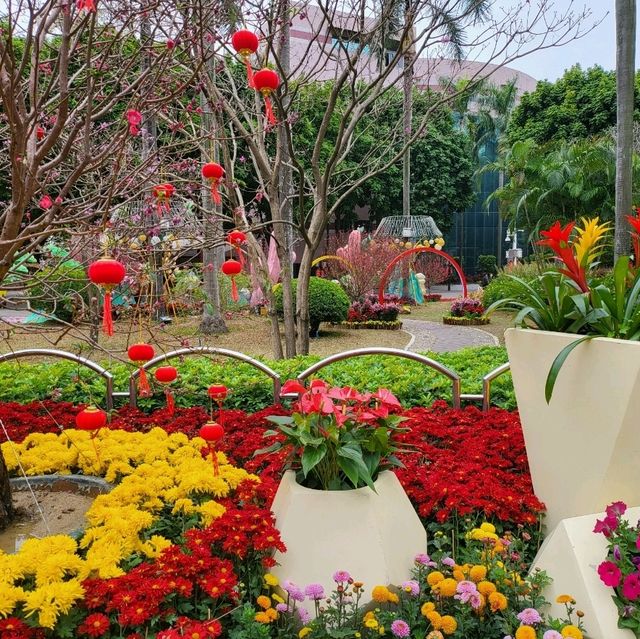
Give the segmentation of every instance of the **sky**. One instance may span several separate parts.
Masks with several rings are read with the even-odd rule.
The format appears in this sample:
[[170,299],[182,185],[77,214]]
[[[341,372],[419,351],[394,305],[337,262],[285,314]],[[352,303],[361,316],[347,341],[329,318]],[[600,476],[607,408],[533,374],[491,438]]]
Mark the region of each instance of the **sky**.
[[[615,0],[574,0],[573,6],[581,10],[584,5],[591,10],[592,15],[588,23],[590,25],[597,21],[602,20],[600,24],[583,37],[562,47],[536,52],[510,65],[517,70],[527,73],[538,80],[548,79],[553,81],[562,76],[565,70],[578,62],[584,69],[597,64],[608,70],[613,70],[615,66]],[[636,35],[636,67],[637,69],[640,52],[640,2],[638,8]],[[569,6],[571,0],[553,0],[553,4],[561,11]],[[499,4],[509,6],[514,3],[500,0]]]

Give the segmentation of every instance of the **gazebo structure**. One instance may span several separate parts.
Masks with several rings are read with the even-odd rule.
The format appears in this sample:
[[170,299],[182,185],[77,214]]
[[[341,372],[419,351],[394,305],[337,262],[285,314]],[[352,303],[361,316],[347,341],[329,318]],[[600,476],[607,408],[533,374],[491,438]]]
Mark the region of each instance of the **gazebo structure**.
[[378,226],[374,235],[374,239],[379,239],[386,238],[417,242],[417,241],[432,240],[442,237],[442,232],[439,230],[432,217],[428,216],[390,216],[382,219]]

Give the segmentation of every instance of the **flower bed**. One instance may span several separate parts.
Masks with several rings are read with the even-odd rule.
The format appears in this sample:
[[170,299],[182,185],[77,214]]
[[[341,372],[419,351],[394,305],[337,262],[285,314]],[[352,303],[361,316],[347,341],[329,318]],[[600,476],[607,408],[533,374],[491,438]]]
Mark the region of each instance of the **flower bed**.
[[490,318],[486,317],[457,317],[448,315],[444,315],[442,319],[444,324],[451,325],[466,326],[481,325],[485,325],[490,323]]
[[346,328],[353,329],[394,330],[398,330],[402,328],[402,321],[398,320],[394,321],[370,320],[363,321],[343,321],[340,325]]

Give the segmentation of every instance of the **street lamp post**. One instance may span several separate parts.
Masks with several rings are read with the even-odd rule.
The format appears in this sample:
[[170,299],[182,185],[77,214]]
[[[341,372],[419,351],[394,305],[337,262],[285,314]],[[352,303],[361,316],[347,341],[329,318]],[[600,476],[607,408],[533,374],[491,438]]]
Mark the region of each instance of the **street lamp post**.
[[518,260],[522,258],[522,249],[518,247],[518,235],[519,229],[515,228],[511,231],[510,231],[508,226],[505,238],[505,243],[511,242],[511,248],[506,251],[506,258],[508,262],[514,265],[518,264]]

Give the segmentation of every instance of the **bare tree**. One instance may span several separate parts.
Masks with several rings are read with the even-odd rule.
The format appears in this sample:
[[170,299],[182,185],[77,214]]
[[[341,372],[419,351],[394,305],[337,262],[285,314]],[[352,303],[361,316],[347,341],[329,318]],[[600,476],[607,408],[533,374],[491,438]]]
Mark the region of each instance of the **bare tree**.
[[[452,71],[450,62],[442,58],[449,44],[443,38],[452,21],[461,28],[475,21],[476,4],[465,0],[411,0],[405,10],[413,17],[398,36],[403,46],[387,57],[387,65],[378,66],[370,53],[389,17],[365,0],[322,0],[316,4],[296,4],[295,13],[309,35],[286,74],[277,48],[279,22],[271,19],[273,8],[270,2],[257,0],[242,5],[265,43],[256,66],[272,65],[281,75],[281,87],[276,97],[279,127],[269,127],[262,116],[259,96],[251,100],[228,63],[226,43],[219,43],[220,72],[216,81],[204,85],[210,101],[220,109],[228,135],[237,137],[247,147],[260,184],[269,203],[274,230],[284,223],[280,215],[281,195],[277,187],[284,160],[279,150],[284,135],[293,169],[296,194],[294,222],[304,242],[296,293],[296,353],[307,353],[309,345],[308,285],[312,262],[330,220],[348,196],[369,179],[402,160],[408,148],[425,133],[432,118],[459,96],[504,66],[533,51],[563,44],[583,34],[581,23],[588,11],[559,13],[551,0],[530,3],[524,0],[495,16],[489,16],[463,47],[467,59],[453,65],[456,76],[469,79],[463,90],[452,87],[434,95],[430,106],[406,136],[402,120],[374,152],[359,160],[357,173],[347,165],[360,136],[372,133],[363,129],[363,115],[388,112],[390,91],[402,86],[401,64],[407,50],[415,50],[415,78],[420,85],[436,85],[439,77]],[[319,81],[327,83],[326,106],[317,125],[311,147],[299,143],[296,115],[307,89]]]

